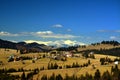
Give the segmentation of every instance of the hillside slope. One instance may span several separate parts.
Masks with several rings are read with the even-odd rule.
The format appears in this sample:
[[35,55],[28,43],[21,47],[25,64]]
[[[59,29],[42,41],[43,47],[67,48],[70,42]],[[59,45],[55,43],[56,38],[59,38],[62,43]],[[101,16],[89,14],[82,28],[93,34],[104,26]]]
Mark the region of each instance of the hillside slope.
[[109,49],[116,48],[120,48],[120,45],[116,46],[109,44],[100,44],[98,45],[90,45],[85,47],[81,47],[77,48],[78,51],[89,50],[93,50],[94,49],[98,50],[103,49]]
[[11,49],[15,49],[23,51],[26,51],[26,53],[33,52],[41,52],[48,51],[52,49],[50,46],[47,46],[43,44],[39,44],[34,42],[35,43],[28,43],[28,44],[24,42],[15,43],[10,41],[0,39],[0,48],[6,48]]

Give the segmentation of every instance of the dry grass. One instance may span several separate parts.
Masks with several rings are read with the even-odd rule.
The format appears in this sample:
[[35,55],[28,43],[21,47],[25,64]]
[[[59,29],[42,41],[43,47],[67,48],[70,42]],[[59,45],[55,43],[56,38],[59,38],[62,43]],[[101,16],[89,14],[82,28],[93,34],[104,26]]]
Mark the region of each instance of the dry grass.
[[78,51],[87,50],[96,49],[100,50],[98,49],[109,49],[113,48],[120,47],[120,44],[119,46],[115,46],[108,44],[102,44],[98,45],[95,46],[91,45],[90,45],[85,48],[78,48]]
[[13,54],[16,55],[20,55],[18,51],[18,54],[17,51],[12,49],[6,49],[9,51],[5,51],[5,49],[1,48],[0,49],[0,61],[3,61],[4,64],[7,64],[8,57]]
[[[67,61],[62,62],[64,61],[51,60],[51,62],[49,58],[43,58],[39,59],[36,61],[34,62],[36,63],[32,63],[32,60],[24,60],[25,64],[21,64],[23,63],[21,61],[11,62],[7,62],[8,57],[12,54],[14,54],[20,56],[28,56],[30,57],[39,56],[45,53],[41,53],[27,54],[19,54],[19,51],[17,54],[16,50],[12,50],[6,51],[4,49],[0,49],[0,61],[3,61],[4,65],[0,65],[0,69],[5,68],[7,69],[12,68],[19,69],[17,68],[22,68],[27,70],[32,69],[44,67],[46,69],[47,69],[48,64],[49,62],[52,63],[56,63],[60,66],[64,67],[64,65],[72,65],[74,63],[79,62],[77,63],[81,65],[88,62],[89,59],[91,61],[91,65],[87,66],[89,67],[79,68],[71,68],[65,69],[67,68],[60,69],[50,70],[45,70],[38,72],[40,73],[34,76],[34,80],[36,80],[36,78],[40,78],[39,79],[44,75],[50,76],[51,75],[54,73],[55,75],[60,74],[64,77],[67,73],[70,76],[74,74],[78,76],[82,75],[81,74],[85,75],[86,73],[87,72],[93,75],[94,75],[94,74],[97,68],[98,69],[99,69],[101,73],[101,75],[104,71],[108,70],[109,72],[111,68],[111,66],[115,65],[113,63],[108,65],[101,66],[99,60],[101,59],[99,58],[108,57],[105,55],[95,54],[95,58],[97,59],[91,59],[89,58],[87,59],[80,57],[67,58]],[[107,56],[113,60],[117,57],[114,56]],[[21,73],[17,72],[19,73],[14,72],[16,73],[11,73],[16,75],[17,74],[21,75],[23,73],[19,72]],[[92,65],[94,64],[96,67],[96,69],[93,69]],[[120,64],[119,67],[120,69]]]
[[[34,78],[39,78],[40,79],[43,75],[47,75],[48,77],[53,74],[53,73],[57,75],[57,74],[61,74],[63,77],[67,74],[70,76],[74,74],[78,76],[82,75],[81,74],[85,75],[87,73],[94,75],[94,74],[96,70],[97,69],[99,69],[101,73],[102,76],[103,72],[105,72],[107,69],[110,73],[111,67],[112,66],[114,66],[114,63],[107,65],[100,65],[100,61],[99,63],[100,58],[106,57],[106,55],[103,55],[95,54],[96,59],[91,59],[77,58],[68,58],[66,62],[64,62],[64,65],[69,64],[73,65],[71,64],[74,62],[78,62],[80,64],[86,63],[89,59],[90,60],[92,64],[87,67],[81,68],[74,68],[64,69],[50,70],[46,70],[42,71],[37,75],[34,76]],[[107,56],[113,60],[117,57],[114,56]],[[96,69],[93,69],[92,65],[94,64],[96,68]],[[59,61],[56,62],[60,64],[58,65],[62,65],[59,63],[63,63]],[[120,68],[120,65],[119,66]]]

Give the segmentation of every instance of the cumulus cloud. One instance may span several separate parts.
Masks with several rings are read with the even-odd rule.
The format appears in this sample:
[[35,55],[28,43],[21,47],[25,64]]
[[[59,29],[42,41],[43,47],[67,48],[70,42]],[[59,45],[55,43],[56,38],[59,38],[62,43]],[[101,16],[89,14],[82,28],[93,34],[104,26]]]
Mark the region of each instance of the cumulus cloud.
[[59,28],[62,28],[64,26],[60,24],[56,24],[51,27]]
[[36,42],[40,44],[44,44],[49,46],[52,45],[59,47],[65,46],[65,45],[69,46],[80,45],[85,45],[85,43],[79,42],[75,40],[63,40],[49,41],[45,41],[31,40],[25,40],[26,43],[31,43]]

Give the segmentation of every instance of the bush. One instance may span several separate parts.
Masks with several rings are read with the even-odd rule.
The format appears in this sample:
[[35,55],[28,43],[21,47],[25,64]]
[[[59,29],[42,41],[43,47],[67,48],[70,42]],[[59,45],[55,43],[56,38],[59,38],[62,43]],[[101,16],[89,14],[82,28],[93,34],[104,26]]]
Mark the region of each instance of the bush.
[[13,68],[11,68],[6,71],[8,72],[17,72],[17,70]]

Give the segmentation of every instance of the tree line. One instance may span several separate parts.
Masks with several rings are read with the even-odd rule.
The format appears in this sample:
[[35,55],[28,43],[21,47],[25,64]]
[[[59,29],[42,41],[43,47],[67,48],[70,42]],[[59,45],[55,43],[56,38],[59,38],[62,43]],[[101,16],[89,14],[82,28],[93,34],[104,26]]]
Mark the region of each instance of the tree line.
[[115,46],[116,46],[120,45],[120,43],[117,41],[111,40],[113,41],[103,41],[99,43],[93,43],[90,45],[97,46],[95,45],[105,44],[109,44]]
[[120,68],[119,70],[117,65],[113,66],[115,67],[112,66],[111,68],[111,72],[107,70],[108,71],[103,72],[103,73],[102,75],[99,69],[96,69],[95,73],[93,74],[95,75],[89,74],[87,71],[85,75],[81,74],[83,75],[77,76],[74,74],[71,76],[70,77],[67,73],[64,78],[63,76],[62,78],[62,75],[60,74],[56,75],[53,73],[49,78],[47,75],[43,75],[41,78],[41,80],[119,80],[120,78]]
[[89,54],[90,52],[94,52],[96,54],[101,54],[114,56],[118,56],[119,58],[120,54],[120,47],[115,47],[117,48],[106,49],[102,49],[102,48],[98,50],[99,49],[95,49],[87,50],[79,51],[79,53],[83,53],[85,55]]

